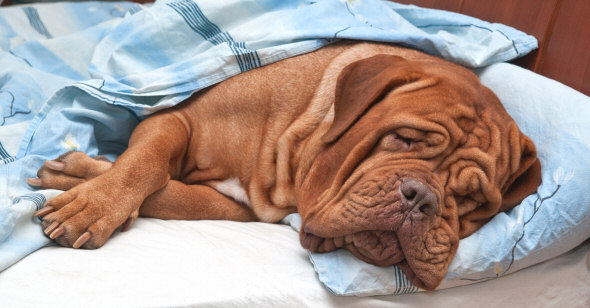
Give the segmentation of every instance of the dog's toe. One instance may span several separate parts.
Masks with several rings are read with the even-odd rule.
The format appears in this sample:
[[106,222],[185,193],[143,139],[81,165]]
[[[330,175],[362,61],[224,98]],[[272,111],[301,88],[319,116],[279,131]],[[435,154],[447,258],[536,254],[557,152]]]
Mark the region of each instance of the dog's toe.
[[76,249],[79,248],[85,244],[92,238],[92,234],[88,231],[84,233],[73,243],[72,247]]
[[[110,182],[106,183],[97,178],[77,186],[48,201],[44,207],[33,214],[42,218],[42,224],[46,235],[59,244],[67,247],[93,249],[103,246],[117,228],[121,226],[126,230],[138,216],[138,209],[142,202],[133,198],[125,198],[125,192],[117,189],[117,185]],[[97,187],[109,190],[107,191],[97,190]]]
[[63,154],[54,160],[45,161],[43,165],[37,172],[37,178],[30,178],[26,180],[31,186],[40,187],[47,189],[51,189],[68,190],[97,176],[109,169],[112,163],[103,156],[99,156],[92,158],[82,152],[73,151]]

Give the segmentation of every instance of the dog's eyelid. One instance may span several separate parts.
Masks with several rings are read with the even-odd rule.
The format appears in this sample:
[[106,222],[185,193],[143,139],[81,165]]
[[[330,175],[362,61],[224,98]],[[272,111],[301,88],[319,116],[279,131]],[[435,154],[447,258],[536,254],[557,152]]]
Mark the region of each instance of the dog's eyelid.
[[401,140],[401,141],[405,143],[409,146],[416,142],[416,140],[412,138],[405,137],[400,135],[397,135],[397,138]]
[[406,137],[401,135],[396,132],[390,132],[382,136],[379,144],[381,149],[394,152],[406,152],[411,150],[413,145],[416,141],[415,139]]
[[403,138],[412,140],[416,140],[424,138],[425,134],[425,132],[419,129],[415,128],[401,127],[402,128],[398,128],[391,132]]

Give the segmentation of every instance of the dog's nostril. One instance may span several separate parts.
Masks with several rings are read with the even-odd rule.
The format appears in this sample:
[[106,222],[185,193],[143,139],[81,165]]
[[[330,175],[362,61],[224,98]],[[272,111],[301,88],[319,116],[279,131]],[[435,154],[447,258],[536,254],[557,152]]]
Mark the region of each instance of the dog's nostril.
[[411,201],[415,199],[420,192],[424,190],[425,186],[425,185],[415,180],[414,180],[408,179],[410,180],[403,180],[401,187],[401,191],[403,195],[407,201]]
[[406,192],[404,192],[404,194],[407,200],[412,200],[416,197],[417,193],[415,190],[410,190]]
[[428,186],[417,180],[411,179],[403,179],[400,189],[402,196],[406,201],[408,209],[415,212],[419,212],[427,216],[434,216],[438,211],[438,202],[435,194]]

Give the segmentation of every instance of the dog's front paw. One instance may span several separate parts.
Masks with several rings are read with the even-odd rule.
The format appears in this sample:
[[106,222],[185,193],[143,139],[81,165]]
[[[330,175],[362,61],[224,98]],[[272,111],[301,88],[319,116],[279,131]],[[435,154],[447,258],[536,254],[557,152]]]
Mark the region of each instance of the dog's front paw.
[[124,232],[137,218],[142,200],[138,200],[131,194],[125,193],[117,184],[99,177],[81,184],[63,193],[46,203],[44,208],[37,211],[34,215],[43,219],[44,232],[59,244],[66,247],[94,249],[102,246],[116,229],[121,226]]
[[41,187],[45,189],[51,189],[68,190],[97,176],[102,174],[108,170],[112,164],[109,160],[102,156],[98,156],[93,158],[82,152],[74,151],[70,151],[53,160],[45,161],[44,165],[37,171],[37,178],[30,178],[26,181],[31,185],[37,187]]

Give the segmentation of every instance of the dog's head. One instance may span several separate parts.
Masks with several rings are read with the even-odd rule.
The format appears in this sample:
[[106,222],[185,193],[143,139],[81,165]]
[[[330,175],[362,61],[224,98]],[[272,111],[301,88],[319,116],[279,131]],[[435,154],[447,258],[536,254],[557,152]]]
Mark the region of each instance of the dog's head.
[[322,148],[306,175],[298,192],[298,209],[303,221],[300,236],[303,247],[315,252],[326,252],[344,247],[361,260],[381,266],[398,265],[415,285],[428,290],[436,288],[442,280],[458,246],[459,239],[472,233],[498,213],[511,208],[536,189],[540,182],[540,167],[532,141],[521,132],[493,93],[481,84],[475,75],[462,67],[441,61],[409,61],[392,55],[378,55],[351,64],[344,68],[338,77],[333,121],[321,132]]

